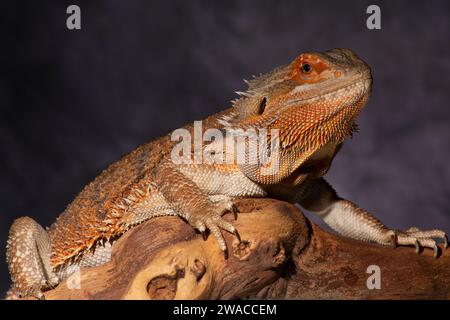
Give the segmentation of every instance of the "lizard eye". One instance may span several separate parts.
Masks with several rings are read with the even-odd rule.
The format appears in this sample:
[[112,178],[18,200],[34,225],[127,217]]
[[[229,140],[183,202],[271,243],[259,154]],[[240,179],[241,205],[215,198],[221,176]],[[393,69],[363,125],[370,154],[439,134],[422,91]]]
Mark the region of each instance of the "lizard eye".
[[307,74],[311,72],[312,71],[312,67],[311,65],[307,63],[303,63],[301,66],[301,69],[302,73]]

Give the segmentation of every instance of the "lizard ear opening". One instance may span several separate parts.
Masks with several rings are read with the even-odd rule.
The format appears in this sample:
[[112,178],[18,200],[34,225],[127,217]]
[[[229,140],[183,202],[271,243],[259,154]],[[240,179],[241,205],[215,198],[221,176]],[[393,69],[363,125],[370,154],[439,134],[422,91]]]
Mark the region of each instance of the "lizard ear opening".
[[267,99],[265,96],[261,101],[258,107],[258,115],[262,115],[264,113],[267,103]]
[[233,101],[233,106],[234,110],[230,113],[221,117],[218,121],[220,124],[226,127],[232,127],[232,125],[244,120],[250,117],[262,115],[266,110],[267,104],[267,98],[262,96],[254,97],[248,96],[250,97],[241,98],[237,100]]

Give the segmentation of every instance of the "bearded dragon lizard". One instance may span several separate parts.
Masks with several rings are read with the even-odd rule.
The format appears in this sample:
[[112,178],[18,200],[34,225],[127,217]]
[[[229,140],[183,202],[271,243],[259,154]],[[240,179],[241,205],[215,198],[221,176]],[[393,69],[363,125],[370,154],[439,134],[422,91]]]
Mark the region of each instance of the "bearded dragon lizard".
[[[263,162],[243,163],[174,163],[170,153],[176,143],[167,135],[139,147],[101,173],[94,181],[87,185],[50,227],[47,231],[29,217],[18,218],[11,226],[7,246],[7,260],[13,284],[7,295],[11,298],[32,296],[42,298],[43,291],[56,285],[78,267],[95,266],[105,263],[111,259],[111,243],[132,227],[155,216],[174,215],[182,217],[194,228],[203,233],[207,230],[217,239],[220,249],[226,251],[222,230],[239,235],[233,225],[222,218],[223,213],[234,210],[233,199],[241,197],[271,197],[300,204],[304,208],[318,215],[333,229],[344,236],[385,245],[412,245],[434,249],[436,257],[439,249],[434,239],[443,239],[448,247],[447,235],[438,229],[424,231],[414,228],[403,231],[389,229],[371,214],[350,201],[339,197],[323,177],[343,142],[356,128],[355,121],[371,94],[372,78],[369,66],[348,49],[334,49],[323,53],[303,53],[288,64],[248,81],[248,90],[240,94],[229,109],[206,118],[202,127],[233,131],[253,128],[278,130],[278,170],[266,174]],[[193,132],[193,124],[184,127]],[[224,152],[213,143],[218,152]]]

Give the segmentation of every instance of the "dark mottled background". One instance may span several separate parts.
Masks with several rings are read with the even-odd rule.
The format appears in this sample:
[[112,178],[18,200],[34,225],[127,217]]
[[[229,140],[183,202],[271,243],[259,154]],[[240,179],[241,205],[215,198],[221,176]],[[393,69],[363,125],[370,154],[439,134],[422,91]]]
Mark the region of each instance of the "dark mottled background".
[[[328,176],[339,193],[373,212],[389,226],[403,228],[413,225],[425,228],[440,227],[450,233],[450,2],[446,1],[329,1],[227,1],[217,2],[177,1],[153,3],[149,1],[31,1],[2,1],[0,12],[0,292],[6,291],[9,281],[3,253],[9,226],[20,215],[31,216],[43,225],[49,225],[82,188],[104,168],[140,144],[184,124],[225,108],[235,96],[234,91],[245,89],[242,79],[287,62],[302,51],[347,47],[352,48],[373,68],[374,84],[372,97],[359,122],[362,131],[344,146]],[[65,28],[66,6],[72,3],[80,4],[82,11],[82,31],[70,31]],[[382,31],[366,30],[366,7],[373,3],[380,5],[382,12]]]

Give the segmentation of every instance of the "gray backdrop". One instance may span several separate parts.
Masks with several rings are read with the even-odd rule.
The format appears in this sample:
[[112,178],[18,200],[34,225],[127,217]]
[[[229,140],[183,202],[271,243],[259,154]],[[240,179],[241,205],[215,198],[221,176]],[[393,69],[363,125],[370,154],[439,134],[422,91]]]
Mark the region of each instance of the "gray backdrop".
[[[329,1],[226,1],[218,2],[176,1],[170,2],[130,1],[52,2],[11,0],[0,4],[0,261],[0,294],[6,290],[9,283],[4,252],[8,229],[14,218],[29,215],[47,227],[85,185],[107,166],[142,143],[182,125],[225,108],[235,96],[234,91],[246,89],[241,80],[287,62],[303,51],[348,47],[357,52],[373,69],[374,84],[372,97],[360,119],[360,133],[345,144],[328,175],[330,181],[342,196],[349,198],[374,213],[387,225],[398,228],[417,226],[423,228],[439,227],[450,233],[450,124],[450,1]],[[70,31],[65,28],[66,6],[73,3],[80,4],[82,11],[82,31]],[[382,31],[368,31],[365,25],[367,5],[377,3],[382,9]]]

